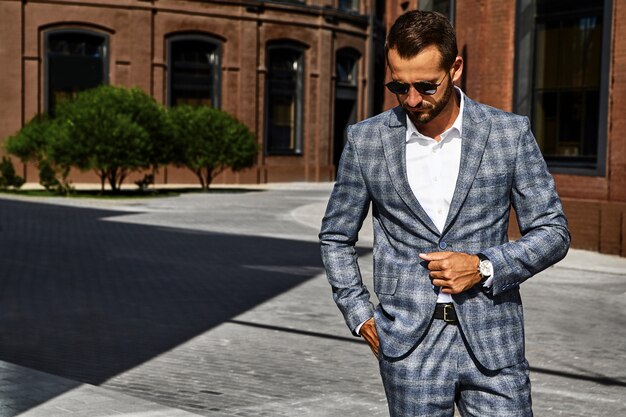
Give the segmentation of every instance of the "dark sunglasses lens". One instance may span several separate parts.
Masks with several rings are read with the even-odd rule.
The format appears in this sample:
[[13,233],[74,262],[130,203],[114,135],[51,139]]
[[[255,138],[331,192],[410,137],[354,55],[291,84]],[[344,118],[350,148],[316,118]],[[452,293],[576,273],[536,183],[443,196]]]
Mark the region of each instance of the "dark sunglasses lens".
[[438,85],[436,84],[431,83],[427,82],[418,82],[413,84],[414,88],[420,93],[426,95],[433,95],[436,93]]
[[386,86],[391,93],[396,94],[405,94],[407,93],[409,89],[409,85],[407,84],[395,81],[393,81],[388,83],[387,82]]

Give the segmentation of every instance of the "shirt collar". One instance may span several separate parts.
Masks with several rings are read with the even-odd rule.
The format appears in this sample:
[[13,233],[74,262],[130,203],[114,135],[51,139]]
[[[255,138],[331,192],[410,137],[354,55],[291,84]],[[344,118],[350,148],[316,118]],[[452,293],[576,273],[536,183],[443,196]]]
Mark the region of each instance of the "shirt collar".
[[[464,94],[461,89],[455,86],[455,89],[460,99],[460,110],[458,115],[451,127],[441,134],[443,140],[452,133],[456,137],[462,138],[462,126],[464,107]],[[415,133],[416,137],[424,138],[428,138],[419,132],[413,123],[407,115],[406,116],[407,125],[406,138],[407,143]],[[456,134],[454,134],[456,130]]]

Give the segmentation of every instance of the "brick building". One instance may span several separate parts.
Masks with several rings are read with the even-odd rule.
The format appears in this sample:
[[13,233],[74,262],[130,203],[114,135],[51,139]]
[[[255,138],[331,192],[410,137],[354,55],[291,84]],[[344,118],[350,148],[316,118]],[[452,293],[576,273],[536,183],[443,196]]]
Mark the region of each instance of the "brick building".
[[[58,102],[71,98],[75,92],[104,83],[129,87],[138,86],[166,105],[185,103],[217,106],[236,116],[257,134],[262,149],[255,168],[238,174],[226,173],[215,181],[222,182],[330,181],[334,176],[334,155],[340,153],[345,125],[364,118],[382,106],[384,60],[380,48],[385,34],[377,16],[384,12],[384,2],[332,0],[285,1],[225,0],[34,0],[30,1],[0,0],[0,129],[0,139],[11,135],[36,114],[53,111]],[[194,176],[184,170],[169,167],[158,174],[157,183],[195,183]],[[73,173],[74,182],[98,182],[93,174]],[[23,167],[27,181],[39,181],[34,167]],[[376,88],[370,81],[377,65],[379,84]],[[377,48],[378,63],[371,57]]]
[[[12,134],[35,114],[53,109],[56,102],[72,96],[73,92],[102,82],[126,86],[139,86],[164,104],[191,103],[219,106],[238,117],[256,133],[262,150],[254,168],[238,174],[224,173],[216,182],[261,183],[279,181],[332,181],[346,125],[395,105],[395,98],[384,92],[385,72],[382,46],[385,30],[403,11],[418,8],[444,11],[456,26],[460,50],[466,64],[461,87],[470,97],[487,104],[528,116],[563,200],[573,234],[573,246],[626,256],[626,78],[626,53],[626,1],[622,0],[299,0],[271,1],[239,0],[65,0],[0,1],[0,138]],[[192,175],[171,167],[158,174],[157,183],[195,182]],[[75,181],[98,181],[93,175],[75,173]],[[38,181],[33,168],[23,167],[28,181]]]

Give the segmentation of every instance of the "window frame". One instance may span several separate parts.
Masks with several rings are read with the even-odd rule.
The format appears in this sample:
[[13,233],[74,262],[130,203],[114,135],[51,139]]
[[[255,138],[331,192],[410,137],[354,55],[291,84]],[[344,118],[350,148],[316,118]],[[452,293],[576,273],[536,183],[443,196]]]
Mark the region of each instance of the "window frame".
[[49,52],[50,38],[52,35],[67,34],[79,34],[92,36],[102,39],[104,53],[102,58],[103,74],[101,86],[109,84],[110,75],[109,72],[109,66],[110,55],[109,53],[110,37],[107,33],[103,33],[95,30],[82,28],[53,28],[43,31],[44,42],[43,55],[44,69],[43,74],[44,78],[43,83],[43,109],[45,113],[49,113],[50,109],[50,71]]
[[[612,10],[613,0],[603,0],[602,35],[602,43],[600,69],[599,104],[596,158],[595,166],[591,167],[583,161],[563,161],[544,156],[549,169],[553,173],[602,177],[606,175],[608,138],[609,80],[611,55],[610,51],[612,27]],[[517,0],[515,41],[516,49],[514,63],[514,87],[513,108],[516,113],[529,117],[532,122],[534,91],[535,51],[535,38],[536,0]]]
[[[447,15],[448,18],[454,27],[455,22],[456,8],[456,0],[449,0],[450,2],[449,9]],[[434,11],[434,2],[437,0],[420,0],[419,5],[419,9],[421,10]]]
[[193,41],[205,42],[216,47],[217,63],[215,64],[216,70],[212,78],[214,85],[214,90],[215,101],[212,97],[212,103],[211,107],[221,109],[222,95],[222,64],[223,40],[208,34],[196,33],[181,33],[168,36],[166,42],[167,66],[166,87],[166,102],[168,107],[173,107],[173,82],[174,72],[173,47],[176,42]]
[[[265,156],[302,156],[304,147],[304,108],[305,80],[306,46],[295,41],[286,40],[274,41],[267,44],[265,60],[266,68],[265,91],[264,106],[265,110],[264,149]],[[270,142],[270,103],[271,63],[270,61],[271,51],[282,49],[298,52],[300,64],[297,71],[296,88],[295,94],[296,100],[296,114],[294,130],[294,150],[271,150],[269,146]]]

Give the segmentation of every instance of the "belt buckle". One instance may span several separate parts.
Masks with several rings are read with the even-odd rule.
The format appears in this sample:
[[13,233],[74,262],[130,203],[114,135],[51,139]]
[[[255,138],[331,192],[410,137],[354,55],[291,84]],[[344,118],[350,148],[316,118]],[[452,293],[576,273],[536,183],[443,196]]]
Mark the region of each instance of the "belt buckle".
[[443,314],[443,318],[444,322],[449,323],[454,323],[455,321],[454,319],[450,319],[448,318],[449,310],[453,310],[453,305],[449,304],[445,304],[447,305],[444,305]]

